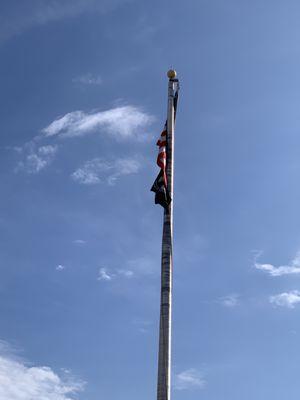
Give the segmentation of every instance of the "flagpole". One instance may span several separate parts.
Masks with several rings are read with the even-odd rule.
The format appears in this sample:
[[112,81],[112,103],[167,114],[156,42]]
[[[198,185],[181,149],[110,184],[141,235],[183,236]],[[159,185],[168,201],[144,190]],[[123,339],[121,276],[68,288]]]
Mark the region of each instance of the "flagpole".
[[158,369],[157,400],[170,400],[171,366],[171,324],[172,302],[172,261],[173,233],[173,183],[174,155],[174,119],[175,115],[174,104],[174,92],[176,79],[176,71],[170,70],[167,75],[169,79],[168,86],[167,135],[167,166],[166,166],[168,190],[172,200],[168,208],[164,208],[162,247],[161,266],[161,289],[160,312],[159,342]]

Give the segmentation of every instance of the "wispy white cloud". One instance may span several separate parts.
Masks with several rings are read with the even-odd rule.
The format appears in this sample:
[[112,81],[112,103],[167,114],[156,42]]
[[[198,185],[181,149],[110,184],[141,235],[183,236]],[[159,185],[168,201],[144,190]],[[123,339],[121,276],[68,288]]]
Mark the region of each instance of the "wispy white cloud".
[[272,296],[270,296],[269,300],[271,304],[278,306],[290,308],[294,308],[296,304],[300,303],[300,291],[294,290],[289,292],[285,292]]
[[150,275],[154,274],[159,271],[158,265],[156,264],[154,260],[150,257],[144,256],[146,257],[135,258],[137,259],[132,259],[127,262],[128,268],[133,271],[134,271],[135,274],[142,275]]
[[22,154],[23,148],[20,146],[5,146],[6,151],[7,150],[11,150],[15,152],[20,154],[21,152]]
[[88,73],[77,77],[72,80],[75,83],[77,83],[85,85],[101,85],[103,82],[102,78],[98,75],[94,75],[90,73]]
[[205,379],[203,378],[203,374],[199,371],[193,368],[192,368],[184,371],[183,371],[175,376],[175,380],[174,385],[175,385],[175,389],[179,390],[196,389],[201,389],[205,387],[206,383]]
[[17,2],[15,6],[13,1],[10,7],[6,7],[6,13],[3,12],[0,18],[0,43],[23,32],[36,26],[41,26],[51,22],[73,17],[83,13],[91,11],[98,12],[105,12],[113,8],[121,2],[120,0],[103,0],[100,2],[96,0],[42,0],[36,1],[28,0],[25,2]]
[[41,131],[46,137],[55,136],[59,136],[65,138],[76,137],[98,132],[104,132],[118,139],[143,138],[144,136],[146,127],[150,125],[153,120],[153,117],[135,106],[121,106],[109,110],[86,113],[83,111],[77,111],[71,112],[57,119]]
[[69,372],[65,370],[63,376],[58,374],[48,367],[44,366],[33,366],[16,357],[11,351],[9,347],[5,342],[0,342],[0,400],[7,400],[69,400],[75,399],[76,395],[84,389],[84,382],[78,380],[71,376]]
[[114,275],[109,273],[107,270],[108,269],[101,267],[103,268],[100,268],[98,272],[98,276],[97,280],[102,281],[111,281],[113,279]]
[[74,244],[83,245],[87,243],[85,240],[79,239],[75,239],[73,242]]
[[118,269],[117,272],[118,274],[127,278],[129,278],[133,277],[134,273],[134,272],[130,270]]
[[134,319],[132,322],[137,328],[140,333],[145,333],[149,332],[149,328],[152,324],[153,326],[153,322],[148,320],[137,318],[138,319]]
[[149,332],[149,328],[154,324],[151,321],[143,319],[134,319],[132,322],[137,328],[140,333],[144,334]]
[[31,174],[35,174],[46,168],[53,160],[58,149],[58,145],[49,145],[37,146],[35,142],[32,141],[24,145],[21,151],[19,152],[22,158],[23,159],[17,163],[16,171],[24,171]]
[[121,269],[109,270],[106,268],[101,267],[98,272],[98,276],[97,280],[102,281],[111,281],[114,279],[123,277],[124,278],[129,278],[133,277],[134,274],[133,271],[129,270]]
[[300,252],[298,252],[288,265],[279,266],[277,267],[271,264],[266,264],[258,263],[256,259],[255,260],[254,267],[259,270],[263,271],[274,277],[277,276],[288,275],[292,275],[299,274],[300,272]]
[[233,308],[239,305],[239,295],[237,294],[231,294],[220,298],[219,301],[222,305],[229,308]]
[[110,162],[99,158],[95,158],[95,159],[88,161],[81,167],[74,171],[71,176],[73,180],[81,184],[90,185],[97,184],[105,182],[110,185],[114,185],[118,179],[122,176],[133,174],[137,173],[141,166],[138,160],[134,158],[123,158]]

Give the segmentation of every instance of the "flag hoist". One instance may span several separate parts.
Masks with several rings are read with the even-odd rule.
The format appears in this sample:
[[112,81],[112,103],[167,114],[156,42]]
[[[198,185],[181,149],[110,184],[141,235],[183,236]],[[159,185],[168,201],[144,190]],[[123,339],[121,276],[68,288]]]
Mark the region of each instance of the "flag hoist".
[[164,209],[162,245],[161,268],[161,289],[160,312],[159,342],[158,367],[157,400],[170,400],[171,356],[171,322],[172,300],[172,269],[173,225],[173,189],[174,145],[174,129],[178,97],[179,83],[174,70],[169,70],[167,74],[169,79],[168,86],[168,96],[167,119],[163,130],[157,143],[159,150],[157,161],[160,171],[153,185],[151,190],[155,192],[155,203],[161,205]]

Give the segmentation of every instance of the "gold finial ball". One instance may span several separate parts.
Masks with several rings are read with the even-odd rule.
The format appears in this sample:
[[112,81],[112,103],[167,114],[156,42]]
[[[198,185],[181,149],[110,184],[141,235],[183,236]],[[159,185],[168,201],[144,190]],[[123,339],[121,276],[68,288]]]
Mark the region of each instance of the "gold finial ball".
[[169,79],[173,79],[176,78],[177,73],[176,72],[175,70],[171,69],[167,72],[167,75]]

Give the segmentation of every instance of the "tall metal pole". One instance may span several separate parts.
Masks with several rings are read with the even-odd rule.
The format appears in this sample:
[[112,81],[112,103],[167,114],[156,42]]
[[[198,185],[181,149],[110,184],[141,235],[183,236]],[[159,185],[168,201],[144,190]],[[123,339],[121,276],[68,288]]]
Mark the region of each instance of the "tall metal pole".
[[172,200],[168,209],[164,210],[161,269],[161,290],[160,313],[159,344],[158,369],[157,400],[170,400],[171,357],[171,323],[172,301],[172,257],[173,235],[173,189],[174,135],[174,89],[176,72],[171,69],[168,73],[169,80],[168,85],[168,102],[167,125],[167,175],[168,189]]

